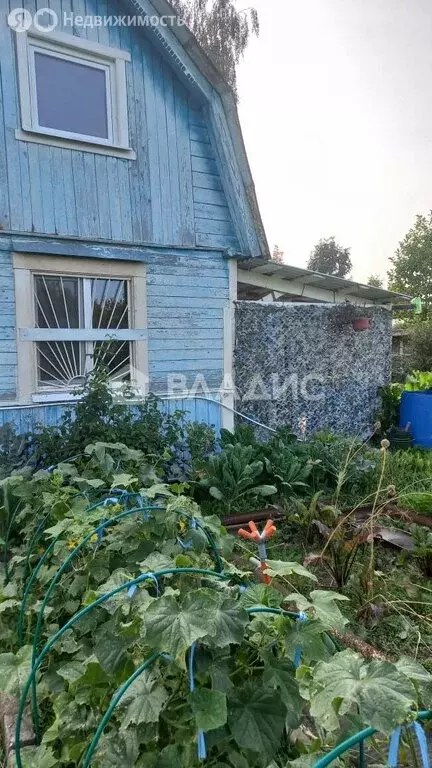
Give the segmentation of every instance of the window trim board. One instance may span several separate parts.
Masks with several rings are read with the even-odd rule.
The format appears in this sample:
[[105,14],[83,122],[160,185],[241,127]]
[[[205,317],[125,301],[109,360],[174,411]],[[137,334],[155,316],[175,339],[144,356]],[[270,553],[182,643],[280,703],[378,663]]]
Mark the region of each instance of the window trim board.
[[[135,159],[137,155],[129,156],[132,151],[129,145],[129,136],[125,64],[132,59],[129,53],[120,49],[110,48],[88,40],[84,40],[63,33],[49,34],[33,30],[16,35],[19,92],[21,109],[21,129],[16,129],[15,136],[18,140],[37,141],[34,137],[40,137],[39,142],[74,149],[96,150],[87,147],[102,147],[106,154],[121,152],[128,159]],[[34,49],[43,49],[51,55],[75,60],[79,63],[93,64],[108,71],[109,75],[106,79],[107,87],[107,110],[108,132],[112,136],[107,138],[78,134],[58,129],[46,128],[39,125],[38,117],[34,54]]]
[[[128,329],[108,330],[108,334],[112,339],[114,334],[126,334],[133,338],[119,339],[133,342],[132,371],[143,377],[144,381],[148,381],[148,347],[146,267],[142,262],[120,262],[108,260],[98,260],[69,257],[39,256],[12,253],[15,284],[17,343],[17,398],[20,403],[42,402],[44,398],[51,398],[55,393],[37,392],[37,370],[36,339],[32,338],[33,333],[50,332],[56,333],[56,329],[35,329],[33,285],[33,275],[42,273],[56,275],[70,275],[83,278],[88,277],[102,277],[114,279],[129,279],[132,287],[130,298],[130,323],[132,327]],[[87,338],[74,338],[69,340],[86,341],[89,333],[92,337],[91,341],[98,341],[93,336],[101,332],[106,337],[108,329],[63,329],[67,333],[83,334]],[[66,392],[55,394],[57,400],[71,394]],[[132,379],[132,384],[139,383]]]

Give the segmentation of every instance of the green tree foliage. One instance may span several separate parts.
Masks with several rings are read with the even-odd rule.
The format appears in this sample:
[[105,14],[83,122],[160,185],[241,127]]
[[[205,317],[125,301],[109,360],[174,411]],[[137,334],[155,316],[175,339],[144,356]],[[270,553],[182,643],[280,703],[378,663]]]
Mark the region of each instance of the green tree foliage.
[[259,35],[259,23],[258,14],[254,8],[238,11],[235,7],[233,0],[202,0],[172,0],[173,7],[184,20],[194,34],[205,51],[214,62],[232,88],[236,92],[236,68],[245,52],[251,35]]
[[410,367],[416,370],[425,371],[432,371],[432,317],[427,321],[416,321],[409,329],[409,334],[407,343]]
[[367,285],[379,288],[383,288],[383,279],[377,274],[372,274],[368,277],[367,281]]
[[280,264],[284,264],[284,252],[280,249],[279,245],[275,244],[273,249],[272,256],[272,260]]
[[350,249],[341,247],[336,241],[334,236],[326,239],[321,239],[314,249],[310,256],[308,263],[308,269],[330,275],[345,278],[348,276],[352,268],[352,264],[350,254]]
[[388,274],[390,289],[416,297],[421,297],[423,304],[423,318],[432,317],[432,210],[426,215],[417,215],[415,224],[400,243],[395,255],[390,259],[392,267]]

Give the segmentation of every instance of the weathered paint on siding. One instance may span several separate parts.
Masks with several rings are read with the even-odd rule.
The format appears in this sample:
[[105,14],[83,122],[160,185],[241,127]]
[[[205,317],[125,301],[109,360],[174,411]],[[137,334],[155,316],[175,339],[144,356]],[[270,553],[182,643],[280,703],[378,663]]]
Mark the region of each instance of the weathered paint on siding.
[[[4,409],[0,409],[0,427],[8,423],[13,424],[19,434],[34,430],[37,424],[48,426],[56,425],[61,417],[70,406],[64,405],[53,405],[34,408],[27,407]],[[218,433],[222,425],[221,407],[216,403],[197,398],[173,398],[160,400],[160,408],[169,413],[173,413],[177,410],[184,411],[188,420],[195,422],[204,422],[213,426]]]
[[[136,248],[135,253],[147,264],[147,307],[150,386],[153,392],[166,393],[169,382],[168,375],[185,374],[184,386],[191,387],[199,374],[204,376],[209,387],[220,388],[223,376],[223,345],[224,311],[229,297],[228,274],[228,261],[223,258],[223,253],[192,250],[161,249],[145,251]],[[0,401],[15,398],[16,378],[16,328],[12,264],[12,240],[0,235],[0,310],[1,314],[0,339]],[[113,258],[121,258],[118,250],[113,249]],[[180,390],[181,384],[179,379],[176,384]],[[39,256],[35,253],[35,264]]]
[[[6,24],[6,13],[14,7],[24,7],[32,12],[48,5],[62,18],[64,12],[78,15],[119,14],[122,9],[119,3],[93,0],[52,0],[36,5],[35,0],[10,0],[3,15],[4,0],[0,20],[0,230],[64,235],[119,241],[216,248],[239,247],[203,112],[150,42],[143,30],[131,27],[74,27],[75,34],[129,51],[132,59],[126,66],[130,143],[137,155],[136,161],[18,141],[15,137],[15,129],[20,127],[19,101],[13,33]],[[71,26],[60,29],[72,34]]]

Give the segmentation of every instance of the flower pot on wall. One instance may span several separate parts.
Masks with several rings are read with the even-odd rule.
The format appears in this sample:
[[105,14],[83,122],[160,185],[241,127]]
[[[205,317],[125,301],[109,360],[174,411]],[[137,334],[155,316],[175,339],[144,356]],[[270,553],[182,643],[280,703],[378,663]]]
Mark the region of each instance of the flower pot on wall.
[[367,317],[363,317],[353,320],[353,325],[354,331],[358,332],[366,330],[370,328],[371,324],[371,319]]

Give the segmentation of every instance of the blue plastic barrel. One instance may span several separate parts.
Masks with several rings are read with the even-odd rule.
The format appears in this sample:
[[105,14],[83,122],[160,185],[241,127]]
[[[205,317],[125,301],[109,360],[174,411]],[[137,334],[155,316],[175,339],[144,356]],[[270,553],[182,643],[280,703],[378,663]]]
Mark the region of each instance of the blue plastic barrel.
[[404,391],[402,395],[400,417],[400,425],[403,430],[408,426],[411,430],[414,444],[426,448],[432,448],[432,390],[427,391]]

